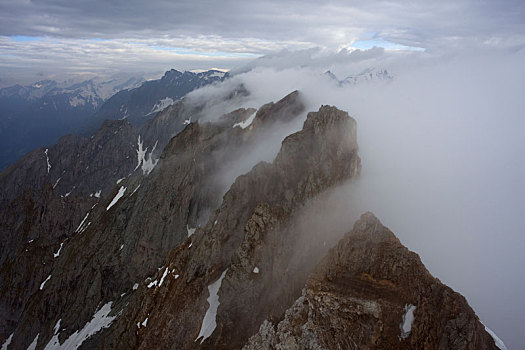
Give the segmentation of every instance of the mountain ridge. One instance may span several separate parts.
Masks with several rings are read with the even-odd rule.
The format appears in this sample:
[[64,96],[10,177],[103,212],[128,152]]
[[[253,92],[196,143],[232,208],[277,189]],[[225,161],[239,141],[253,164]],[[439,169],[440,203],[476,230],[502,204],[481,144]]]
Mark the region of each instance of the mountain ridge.
[[[86,349],[179,348],[275,348],[291,346],[314,349],[352,347],[341,327],[353,333],[355,344],[380,348],[478,348],[495,349],[496,345],[463,298],[431,276],[414,253],[410,253],[372,214],[365,214],[349,233],[332,236],[325,227],[319,231],[300,222],[304,207],[323,205],[323,194],[359,177],[361,164],[358,152],[356,120],[334,106],[321,106],[318,111],[304,115],[306,104],[301,93],[296,90],[280,100],[255,108],[240,108],[209,121],[198,122],[207,102],[182,99],[160,112],[139,128],[124,120],[107,121],[97,133],[88,138],[68,136],[52,148],[38,149],[0,175],[2,225],[0,283],[0,338],[10,348],[54,349],[73,346]],[[285,136],[274,160],[243,164],[251,151],[278,141],[267,137],[302,119],[302,129]],[[241,102],[248,92],[239,87],[223,95],[233,104]]]

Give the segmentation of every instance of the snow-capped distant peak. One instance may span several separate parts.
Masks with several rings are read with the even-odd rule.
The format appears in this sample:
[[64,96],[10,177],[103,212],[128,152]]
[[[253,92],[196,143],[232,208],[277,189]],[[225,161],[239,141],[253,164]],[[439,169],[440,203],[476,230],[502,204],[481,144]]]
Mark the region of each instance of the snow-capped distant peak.
[[150,114],[155,113],[156,113],[163,110],[167,107],[171,105],[175,102],[172,98],[168,97],[164,97],[166,98],[160,100],[154,105]]
[[207,76],[210,77],[214,77],[223,78],[226,73],[224,72],[217,71],[213,70],[215,71],[211,71],[210,70],[211,74]]
[[389,74],[387,70],[382,68],[378,69],[372,67],[364,70],[356,74],[352,74],[348,76],[342,80],[339,80],[333,72],[329,71],[325,72],[325,75],[330,79],[336,81],[339,86],[356,85],[368,82],[375,81],[389,81],[393,79],[393,76]]

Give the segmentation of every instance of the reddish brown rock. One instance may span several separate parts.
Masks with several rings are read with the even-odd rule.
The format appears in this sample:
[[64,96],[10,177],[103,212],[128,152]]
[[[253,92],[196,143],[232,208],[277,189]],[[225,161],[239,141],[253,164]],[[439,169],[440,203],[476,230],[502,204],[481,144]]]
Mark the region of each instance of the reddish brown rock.
[[[344,237],[327,255],[310,276],[302,295],[286,313],[284,319],[276,325],[268,321],[264,322],[256,335],[251,338],[245,349],[459,349],[498,349],[493,340],[463,297],[430,275],[417,255],[403,246],[390,230],[383,226],[373,214],[367,212]],[[407,309],[413,308],[414,321],[403,330],[404,319]]]

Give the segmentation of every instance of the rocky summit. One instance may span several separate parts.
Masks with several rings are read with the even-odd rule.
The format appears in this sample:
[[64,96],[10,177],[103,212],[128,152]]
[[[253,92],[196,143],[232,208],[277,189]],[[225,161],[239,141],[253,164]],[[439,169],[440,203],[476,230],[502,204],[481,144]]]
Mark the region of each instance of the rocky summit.
[[[497,349],[496,344],[463,297],[430,275],[416,253],[410,252],[372,213],[366,213],[350,228],[335,237],[321,226],[309,227],[304,222],[304,209],[322,205],[325,193],[360,176],[356,120],[334,106],[321,106],[318,111],[306,113],[304,96],[296,90],[275,103],[236,109],[210,117],[211,103],[184,99],[168,107],[141,126],[133,126],[124,120],[107,122],[90,137],[65,136],[51,148],[35,150],[0,175],[0,341],[3,349],[404,349]],[[249,94],[242,86],[223,97],[233,106]]]

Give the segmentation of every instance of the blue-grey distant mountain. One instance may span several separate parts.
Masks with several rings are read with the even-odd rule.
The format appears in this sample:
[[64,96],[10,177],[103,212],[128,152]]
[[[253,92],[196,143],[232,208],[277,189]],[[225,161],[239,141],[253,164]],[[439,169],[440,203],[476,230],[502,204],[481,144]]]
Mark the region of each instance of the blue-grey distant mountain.
[[325,74],[329,79],[333,80],[340,86],[355,85],[373,81],[389,81],[393,79],[393,76],[385,69],[368,68],[355,75],[350,75],[345,78],[341,80],[333,73],[330,71],[326,71]]
[[0,89],[0,169],[4,168],[35,148],[55,143],[60,136],[76,131],[80,125],[86,124],[86,119],[92,116],[107,99],[117,92],[123,89],[136,87],[143,82],[143,78],[120,76],[105,80],[97,78],[75,83],[69,82],[60,83],[52,80],[40,81],[28,86],[17,85]]
[[55,143],[63,135],[73,133],[89,135],[99,128],[105,120],[127,119],[131,124],[140,125],[152,118],[159,112],[193,90],[211,83],[221,81],[225,78],[225,73],[215,70],[196,73],[187,71],[183,73],[173,69],[166,72],[161,79],[145,81],[141,78],[123,76],[109,80],[93,79],[77,83],[60,83],[51,80],[41,81],[28,86],[17,85],[0,89],[0,170],[2,170],[35,148]]
[[103,120],[110,119],[127,119],[131,124],[140,125],[151,118],[157,113],[173,103],[188,93],[198,88],[211,83],[222,81],[225,77],[225,73],[217,70],[212,70],[196,73],[188,71],[182,72],[173,69],[166,72],[161,79],[148,81],[144,83],[139,87],[132,89],[120,91],[105,102],[90,121],[91,125],[87,130],[89,133],[98,127]]

